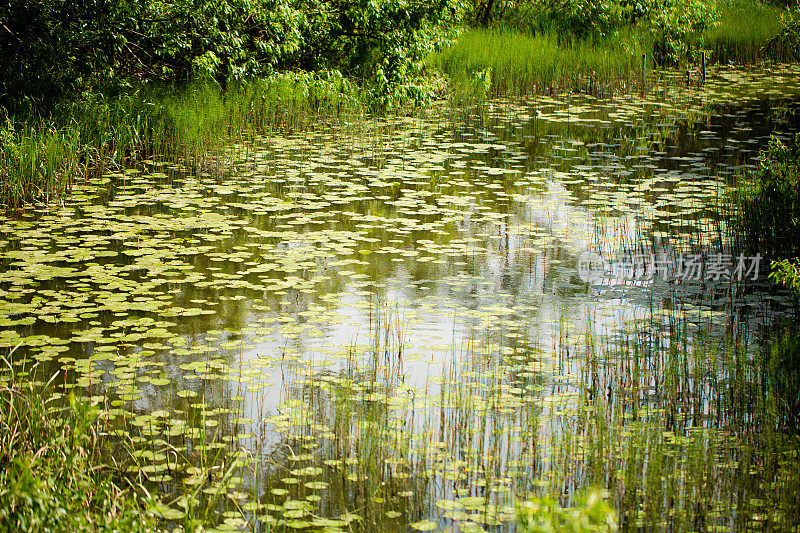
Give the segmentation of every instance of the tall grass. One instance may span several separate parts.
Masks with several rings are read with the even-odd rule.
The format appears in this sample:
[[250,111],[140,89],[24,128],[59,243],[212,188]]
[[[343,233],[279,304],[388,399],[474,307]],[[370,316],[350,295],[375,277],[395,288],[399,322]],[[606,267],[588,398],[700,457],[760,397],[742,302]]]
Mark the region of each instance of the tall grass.
[[25,378],[13,376],[13,366],[9,364],[10,375],[4,371],[0,378],[0,531],[154,531],[156,523],[155,516],[146,509],[146,502],[122,479],[117,478],[112,470],[101,463],[98,455],[101,445],[99,410],[71,395],[68,402],[57,402],[51,395],[51,383],[43,384],[30,377]]
[[291,129],[316,124],[318,119],[362,112],[362,104],[356,87],[340,76],[322,77],[299,73],[277,76],[231,87],[224,93],[215,85],[200,83],[187,86],[146,88],[130,91],[114,97],[92,94],[58,107],[50,117],[17,120],[7,116],[0,129],[0,204],[15,207],[38,200],[49,200],[68,190],[72,183],[92,173],[100,173],[134,164],[149,157],[181,162],[193,169],[214,169],[224,165],[219,156],[223,148],[246,137],[278,129]]
[[609,95],[618,91],[642,86],[642,56],[651,49],[646,37],[631,31],[621,31],[614,37],[597,42],[577,40],[560,44],[557,35],[543,34],[531,35],[512,30],[500,29],[469,29],[460,36],[455,44],[433,55],[429,65],[442,71],[450,80],[455,96],[476,94],[476,88],[482,88],[482,81],[476,73],[488,72],[492,78],[487,88],[493,96],[559,92],[576,90],[602,95]]
[[760,253],[767,259],[776,260],[800,256],[800,134],[790,143],[785,143],[775,138],[771,140],[767,148],[762,152],[759,170],[751,175],[743,176],[737,184],[735,196],[733,218],[731,226],[736,232],[735,236],[746,253]]
[[704,34],[704,46],[711,51],[711,60],[715,62],[749,63],[766,59],[783,60],[785,57],[770,57],[764,49],[770,39],[779,33],[782,27],[781,18],[782,10],[776,6],[752,1],[732,0],[718,5],[718,24]]
[[[429,65],[447,76],[455,100],[573,91],[579,91],[601,96],[607,96],[622,91],[639,90],[654,78],[643,71],[652,68],[657,32],[640,22],[636,25],[621,25],[607,35],[581,38],[545,30],[529,32],[502,26],[491,29],[474,28],[463,31],[454,44],[433,54],[429,59]],[[710,51],[709,62],[731,62],[744,64],[767,60],[784,61],[793,59],[795,54],[789,45],[775,45],[769,43],[783,28],[781,8],[750,0],[729,0],[717,7],[718,23],[696,37],[696,45]]]

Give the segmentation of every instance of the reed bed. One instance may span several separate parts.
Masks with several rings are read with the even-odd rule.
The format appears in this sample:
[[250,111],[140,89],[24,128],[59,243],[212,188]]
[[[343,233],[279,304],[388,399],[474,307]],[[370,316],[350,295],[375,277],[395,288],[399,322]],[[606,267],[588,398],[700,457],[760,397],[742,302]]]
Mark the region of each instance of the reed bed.
[[3,359],[6,369],[0,373],[0,488],[0,527],[7,531],[103,531],[122,530],[136,532],[154,531],[157,519],[139,490],[114,467],[104,463],[101,457],[103,423],[100,417],[101,410],[82,398],[72,395],[60,399],[54,395],[56,375],[46,383],[39,381],[36,370],[32,374]]
[[532,35],[505,29],[470,29],[463,32],[454,45],[433,55],[430,60],[431,66],[443,72],[451,82],[455,99],[477,96],[507,96],[568,91],[579,91],[599,95],[608,95],[642,86],[648,62],[642,58],[650,49],[645,38],[632,32],[621,32],[615,37],[596,42],[577,40],[561,43],[557,35],[545,34]]
[[112,97],[89,95],[56,109],[50,118],[37,118],[18,123],[8,116],[0,130],[0,204],[16,208],[40,200],[51,200],[61,195],[76,180],[137,164],[148,158],[181,163],[195,170],[213,170],[224,163],[216,157],[227,147],[246,138],[276,130],[289,130],[315,124],[320,120],[361,113],[364,109],[355,87],[344,78],[332,76],[325,78],[303,74],[289,74],[230,87],[225,93],[214,85],[200,83],[180,88],[145,88]]
[[787,50],[775,56],[776,51],[768,52],[765,48],[771,39],[779,33],[782,27],[781,18],[782,10],[774,5],[749,1],[730,1],[718,5],[718,20],[716,26],[706,31],[703,39],[704,47],[711,52],[710,60],[717,63],[728,63],[745,64],[768,60],[779,61],[788,59]]
[[[191,395],[173,402],[172,410],[140,414],[125,400],[110,398],[104,411],[117,417],[87,416],[87,403],[72,403],[74,411],[93,424],[74,434],[65,434],[68,450],[80,450],[72,439],[84,433],[87,465],[95,465],[105,457],[128,458],[116,475],[144,497],[138,502],[166,525],[230,527],[277,531],[326,527],[332,530],[380,531],[408,526],[424,532],[449,519],[465,528],[519,521],[523,531],[550,517],[572,526],[571,516],[593,521],[600,531],[649,528],[698,529],[798,528],[800,481],[797,399],[800,386],[796,323],[779,323],[760,333],[736,329],[726,340],[704,330],[708,323],[676,307],[619,325],[617,330],[599,334],[591,316],[582,321],[560,318],[555,340],[531,339],[523,322],[491,323],[450,349],[433,376],[420,385],[405,367],[405,323],[393,307],[376,301],[365,337],[348,347],[336,366],[317,366],[312,353],[298,359],[284,355],[279,390],[252,392],[249,413],[239,408],[241,388],[220,385],[213,372],[202,374]],[[68,397],[50,393],[4,396],[3,422],[9,430],[2,438],[14,439]],[[64,426],[55,425],[30,437],[29,442],[52,442]],[[266,413],[258,406],[275,393],[283,399],[276,413]],[[20,406],[41,410],[20,416]],[[121,494],[102,488],[111,499]]]

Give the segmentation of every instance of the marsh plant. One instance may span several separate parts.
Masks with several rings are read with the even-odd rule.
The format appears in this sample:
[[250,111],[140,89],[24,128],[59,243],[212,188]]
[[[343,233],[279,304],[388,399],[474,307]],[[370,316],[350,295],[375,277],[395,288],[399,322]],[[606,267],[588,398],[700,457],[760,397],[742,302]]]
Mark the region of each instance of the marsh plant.
[[772,271],[771,276],[776,282],[797,292],[800,287],[797,264],[800,253],[800,161],[800,136],[796,136],[792,141],[787,142],[774,138],[762,153],[758,171],[743,178],[737,192],[738,203],[733,225],[742,237],[742,245],[748,250],[759,250],[771,261]]
[[156,515],[147,508],[148,503],[139,490],[113,466],[102,462],[102,410],[85,399],[73,394],[61,398],[54,394],[59,375],[55,375],[46,383],[37,380],[41,375],[34,369],[31,374],[3,357],[3,369],[0,375],[0,491],[0,524],[5,531],[152,531],[156,526]]
[[232,86],[224,93],[216,84],[201,83],[179,88],[147,88],[110,97],[94,93],[59,107],[48,117],[20,123],[7,118],[0,131],[0,201],[7,206],[16,207],[38,201],[58,198],[76,182],[111,171],[118,171],[148,160],[179,162],[195,170],[218,172],[231,162],[221,156],[221,149],[270,132],[303,128],[312,121],[328,120],[361,114],[363,107],[356,88],[340,75],[289,74]]
[[579,90],[600,95],[609,95],[641,86],[642,76],[642,55],[648,51],[641,37],[631,33],[620,35],[618,39],[604,41],[598,45],[589,41],[559,44],[559,38],[547,33],[533,35],[502,29],[471,29],[464,32],[454,44],[431,57],[430,64],[444,73],[448,78],[456,101],[470,94],[481,94],[477,89],[482,89],[482,96],[518,95]]
[[473,3],[472,19],[478,23],[464,29],[452,45],[440,48],[429,60],[429,64],[447,77],[456,99],[473,90],[472,76],[490,72],[492,79],[489,95],[497,96],[575,91],[604,96],[642,90],[657,83],[660,69],[676,66],[700,73],[703,62],[719,64],[793,60],[798,48],[793,40],[795,12],[769,3],[734,0],[716,3],[693,0],[614,1],[592,2],[578,0],[551,2],[537,1],[519,2],[488,1]]
[[767,60],[780,61],[790,60],[792,56],[792,47],[775,42],[783,27],[782,20],[785,10],[773,3],[745,2],[734,0],[717,3],[718,16],[717,24],[707,28],[703,37],[703,47],[709,51],[709,60],[718,63],[734,62],[740,64]]

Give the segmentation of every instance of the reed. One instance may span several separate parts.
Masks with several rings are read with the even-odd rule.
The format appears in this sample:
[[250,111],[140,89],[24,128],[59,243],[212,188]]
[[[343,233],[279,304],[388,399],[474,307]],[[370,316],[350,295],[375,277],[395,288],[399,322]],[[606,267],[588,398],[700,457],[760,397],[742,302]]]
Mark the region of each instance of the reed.
[[56,400],[52,395],[55,376],[47,383],[38,382],[36,373],[24,377],[15,371],[14,366],[3,359],[7,366],[0,376],[0,507],[0,526],[7,531],[153,531],[156,525],[155,515],[134,485],[101,460],[102,422],[99,417],[99,410],[87,401],[70,394],[67,401]]
[[[449,80],[455,97],[468,96],[485,86],[484,96],[506,96],[573,91],[579,91],[597,95],[610,95],[620,91],[642,86],[642,56],[651,49],[645,36],[623,29],[614,36],[597,42],[577,40],[560,43],[557,35],[543,34],[532,35],[509,29],[468,29],[461,34],[455,44],[436,53],[429,59],[429,64],[443,73]],[[491,82],[483,86],[480,74],[489,72]]]
[[718,20],[716,26],[707,30],[703,37],[704,47],[711,51],[711,61],[719,63],[733,63],[744,64],[768,60],[785,60],[787,50],[775,57],[775,51],[769,51],[765,49],[770,39],[777,35],[782,28],[781,19],[782,10],[774,5],[752,1],[731,0],[718,5]]
[[196,171],[215,171],[226,167],[225,150],[232,144],[253,136],[274,131],[309,127],[338,117],[362,113],[364,107],[357,88],[344,78],[331,75],[326,78],[298,72],[231,86],[225,93],[214,84],[198,83],[177,87],[147,87],[114,96],[92,94],[57,108],[50,117],[17,121],[7,116],[0,129],[0,204],[16,207],[42,200],[52,200],[67,191],[74,182],[89,176],[136,165],[149,158],[182,163]]

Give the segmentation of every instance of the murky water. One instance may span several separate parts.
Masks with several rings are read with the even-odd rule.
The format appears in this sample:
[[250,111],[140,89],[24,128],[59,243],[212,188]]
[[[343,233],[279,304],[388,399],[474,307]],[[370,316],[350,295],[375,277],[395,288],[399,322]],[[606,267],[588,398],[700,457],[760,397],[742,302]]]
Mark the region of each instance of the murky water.
[[[736,254],[724,216],[733,178],[750,168],[772,134],[787,139],[800,128],[798,68],[762,72],[719,71],[704,89],[659,86],[652,95],[600,101],[582,96],[494,102],[468,110],[439,109],[422,118],[358,119],[231,146],[226,176],[192,175],[177,166],[157,163],[91,180],[56,208],[3,218],[0,238],[0,347],[40,379],[60,369],[65,387],[79,389],[109,409],[109,432],[132,437],[141,465],[131,468],[166,494],[176,520],[193,500],[213,503],[212,521],[221,528],[361,530],[492,530],[513,528],[514,500],[548,492],[569,502],[589,486],[607,487],[626,527],[701,528],[781,527],[797,520],[797,439],[784,432],[770,433],[767,450],[750,386],[761,376],[757,368],[739,372],[741,348],[758,350],[759,335],[785,311],[765,277],[769,266]],[[587,256],[604,267],[586,272]],[[701,264],[686,275],[689,257]]]

